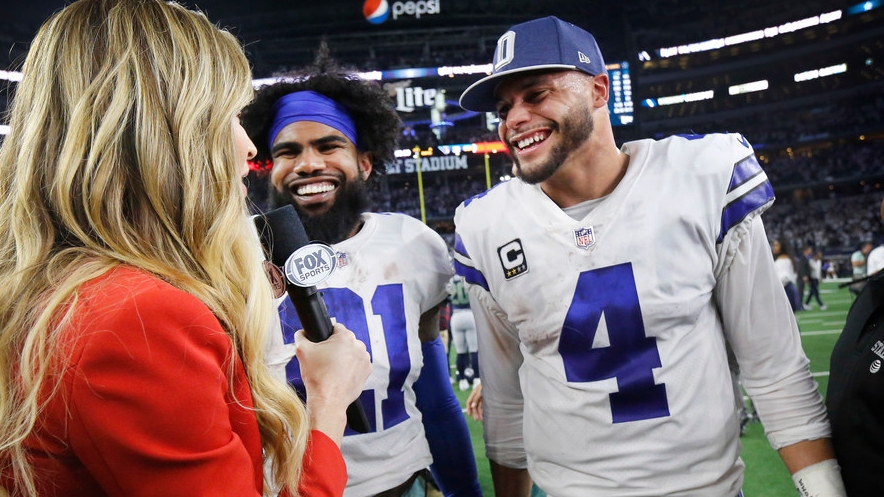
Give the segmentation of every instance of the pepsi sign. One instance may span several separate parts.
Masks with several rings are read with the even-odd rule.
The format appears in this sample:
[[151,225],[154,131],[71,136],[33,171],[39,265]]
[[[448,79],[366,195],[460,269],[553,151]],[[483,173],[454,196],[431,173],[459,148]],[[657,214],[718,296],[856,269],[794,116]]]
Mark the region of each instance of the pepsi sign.
[[439,0],[396,1],[391,5],[385,0],[366,0],[363,6],[363,15],[371,24],[380,24],[386,21],[392,13],[392,19],[395,20],[402,16],[407,16],[419,19],[423,15],[434,15],[440,13],[440,7]]

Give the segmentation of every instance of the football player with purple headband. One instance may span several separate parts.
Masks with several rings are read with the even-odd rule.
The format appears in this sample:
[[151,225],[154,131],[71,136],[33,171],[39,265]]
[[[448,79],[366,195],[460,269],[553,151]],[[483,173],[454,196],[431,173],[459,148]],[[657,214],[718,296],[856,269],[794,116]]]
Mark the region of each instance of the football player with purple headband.
[[[292,204],[311,239],[329,244],[335,252],[336,270],[319,285],[330,316],[353,331],[371,353],[373,370],[360,397],[370,425],[368,433],[346,432],[341,447],[349,471],[345,497],[422,495],[430,481],[436,482],[445,496],[472,497],[481,495],[474,454],[464,415],[450,383],[447,355],[439,334],[439,307],[448,301],[447,283],[454,273],[447,245],[440,235],[416,219],[405,214],[369,212],[368,186],[373,177],[384,172],[385,163],[392,161],[401,123],[384,90],[374,82],[364,81],[336,66],[323,44],[313,66],[293,74],[291,78],[257,89],[254,102],[243,111],[242,121],[257,147],[256,159],[273,161],[270,176],[271,208]],[[289,383],[301,392],[303,387],[292,337],[302,325],[289,298],[281,301],[282,332],[271,351],[272,361],[283,367]]]

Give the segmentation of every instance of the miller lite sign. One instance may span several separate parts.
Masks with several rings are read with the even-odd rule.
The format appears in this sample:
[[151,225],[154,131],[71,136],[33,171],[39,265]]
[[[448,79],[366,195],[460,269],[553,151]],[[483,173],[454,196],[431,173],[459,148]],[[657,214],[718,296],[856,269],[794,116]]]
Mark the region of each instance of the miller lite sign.
[[588,249],[594,245],[595,241],[594,234],[592,225],[591,227],[585,228],[581,228],[574,231],[575,239],[576,246],[580,248]]

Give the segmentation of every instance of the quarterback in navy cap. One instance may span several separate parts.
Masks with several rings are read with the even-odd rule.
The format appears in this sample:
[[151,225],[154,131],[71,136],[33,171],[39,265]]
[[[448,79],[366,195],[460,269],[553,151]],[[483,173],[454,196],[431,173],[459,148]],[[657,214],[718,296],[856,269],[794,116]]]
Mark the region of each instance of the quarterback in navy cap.
[[517,177],[462,203],[456,211],[455,267],[467,284],[477,324],[487,450],[497,496],[527,496],[533,483],[555,497],[692,496],[736,497],[742,495],[744,465],[740,458],[739,423],[726,349],[731,346],[741,370],[743,385],[757,409],[771,445],[778,451],[802,496],[845,496],[830,440],[831,428],[817,384],[810,373],[795,318],[776,273],[760,215],[774,202],[773,190],[748,141],[739,134],[684,135],[616,144],[608,111],[610,84],[597,40],[584,29],[553,16],[513,25],[498,40],[491,74],[469,87],[459,100],[464,109],[499,112],[499,136],[509,148]]

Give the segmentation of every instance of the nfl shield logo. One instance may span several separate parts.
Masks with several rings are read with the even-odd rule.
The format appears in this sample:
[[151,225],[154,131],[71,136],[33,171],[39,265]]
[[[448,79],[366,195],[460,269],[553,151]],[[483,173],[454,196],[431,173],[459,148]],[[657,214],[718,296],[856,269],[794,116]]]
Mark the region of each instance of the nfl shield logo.
[[575,230],[575,240],[577,247],[587,249],[594,245],[595,241],[593,230],[593,227],[586,228],[582,228]]
[[341,268],[347,266],[348,264],[348,259],[346,253],[341,252],[337,252],[336,257],[336,264],[337,268]]

